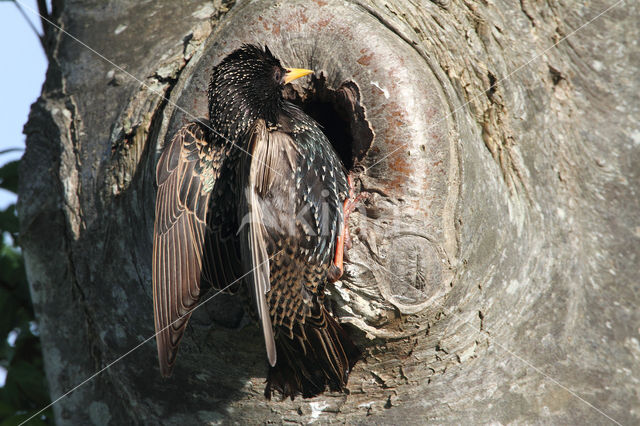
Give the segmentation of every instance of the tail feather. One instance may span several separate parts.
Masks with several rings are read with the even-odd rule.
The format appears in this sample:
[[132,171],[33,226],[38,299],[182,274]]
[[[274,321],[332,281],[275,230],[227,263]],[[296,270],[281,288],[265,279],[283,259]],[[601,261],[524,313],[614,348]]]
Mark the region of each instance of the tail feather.
[[276,345],[278,357],[276,365],[269,370],[264,396],[270,399],[274,391],[292,399],[298,394],[307,399],[323,392],[327,386],[333,391],[345,391],[349,374],[360,356],[360,351],[352,341],[345,331],[322,306],[322,320],[318,323],[297,324],[301,331],[291,338],[285,333],[276,333]]

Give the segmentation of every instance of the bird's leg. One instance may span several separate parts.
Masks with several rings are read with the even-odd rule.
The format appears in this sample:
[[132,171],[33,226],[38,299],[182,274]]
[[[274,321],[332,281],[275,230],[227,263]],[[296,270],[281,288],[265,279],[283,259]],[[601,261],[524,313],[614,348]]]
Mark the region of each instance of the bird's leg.
[[329,278],[330,282],[335,282],[343,275],[343,261],[345,248],[350,249],[352,244],[348,224],[349,215],[355,210],[357,204],[363,199],[367,198],[369,194],[365,192],[361,192],[356,196],[352,179],[350,175],[348,175],[349,195],[343,204],[343,208],[344,218],[342,231],[337,237],[335,254],[333,263],[329,270]]
[[[332,264],[329,269],[328,274],[329,281],[333,283],[338,280],[342,276],[343,272],[343,260],[345,241],[345,236],[348,232],[348,225],[345,219],[343,224],[342,231],[338,235],[336,243],[336,248],[334,258]],[[343,205],[343,209],[345,208],[349,200],[345,200]]]

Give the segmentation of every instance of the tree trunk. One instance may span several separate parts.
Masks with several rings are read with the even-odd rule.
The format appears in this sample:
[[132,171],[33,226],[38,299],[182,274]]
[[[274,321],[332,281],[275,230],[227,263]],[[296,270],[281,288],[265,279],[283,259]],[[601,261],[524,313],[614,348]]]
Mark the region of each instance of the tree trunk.
[[249,299],[245,294],[215,296],[193,315],[171,379],[160,378],[153,338],[54,405],[58,424],[194,424],[220,421],[257,422],[491,423],[638,423],[640,367],[639,259],[640,108],[640,6],[633,2],[619,3],[599,17],[615,0],[590,2],[492,1],[331,0],[267,2],[166,2],[54,2],[54,21],[86,46],[59,31],[50,31],[47,42],[50,65],[43,91],[26,125],[27,149],[22,163],[19,208],[25,259],[40,328],[51,395],[54,400],[152,335],[151,253],[155,195],[154,172],[158,152],[183,122],[206,115],[206,87],[212,66],[243,42],[265,43],[287,65],[314,69],[317,75],[286,93],[322,122],[360,189],[372,194],[350,218],[352,240],[344,278],[330,289],[335,313],[365,353],[349,379],[350,395],[328,392],[311,400],[266,401],[262,394],[267,367],[261,332],[248,309]]

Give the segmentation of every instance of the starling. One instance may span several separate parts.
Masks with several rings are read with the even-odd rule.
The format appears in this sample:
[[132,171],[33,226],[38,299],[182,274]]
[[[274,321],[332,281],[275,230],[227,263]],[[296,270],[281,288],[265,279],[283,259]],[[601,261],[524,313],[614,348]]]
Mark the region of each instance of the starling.
[[204,285],[220,289],[244,275],[251,287],[263,331],[269,367],[265,396],[270,398],[274,390],[286,397],[312,397],[327,389],[345,391],[349,373],[361,353],[325,307],[325,285],[341,277],[347,215],[351,208],[350,181],[338,156],[317,123],[296,106],[283,99],[282,90],[288,82],[313,72],[309,70],[284,68],[265,46],[244,45],[223,59],[213,70],[209,90],[209,119],[189,123],[181,128],[160,156],[156,176],[158,187],[154,233],[153,269],[154,309],[160,367],[164,377],[171,374],[180,340]]

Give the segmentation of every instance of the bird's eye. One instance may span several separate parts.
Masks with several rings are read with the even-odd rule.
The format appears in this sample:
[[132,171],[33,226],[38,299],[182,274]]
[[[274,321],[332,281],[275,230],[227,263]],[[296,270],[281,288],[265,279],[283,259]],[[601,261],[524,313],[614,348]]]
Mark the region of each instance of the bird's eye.
[[281,70],[279,68],[276,68],[275,72],[274,70],[274,79],[277,83],[281,83],[283,75]]

